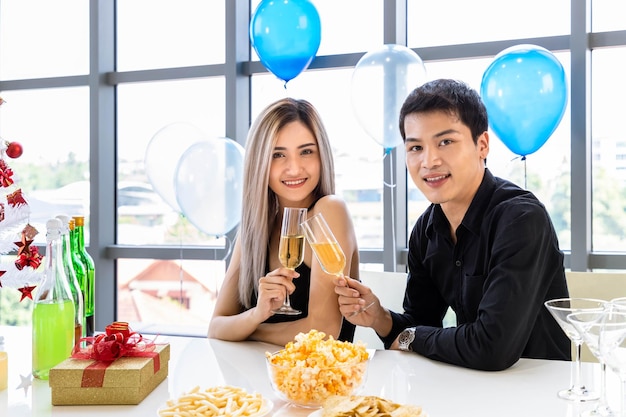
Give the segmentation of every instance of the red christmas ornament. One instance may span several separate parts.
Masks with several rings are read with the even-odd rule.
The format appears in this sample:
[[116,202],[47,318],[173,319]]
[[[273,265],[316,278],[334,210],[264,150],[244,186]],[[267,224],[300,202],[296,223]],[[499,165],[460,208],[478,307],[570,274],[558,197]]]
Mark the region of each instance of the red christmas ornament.
[[37,287],[35,286],[26,286],[22,288],[17,289],[20,291],[22,295],[21,296],[20,302],[24,300],[27,297],[31,299],[32,301],[32,291]]
[[30,254],[30,246],[33,241],[34,240],[28,240],[25,232],[22,232],[22,237],[21,241],[15,242],[13,243],[19,248],[18,251],[17,255],[19,256],[23,254]]
[[10,194],[6,196],[8,204],[12,206],[13,207],[18,206],[23,204],[27,204],[22,194],[22,190],[21,189],[17,189],[17,190]]
[[4,160],[0,159],[0,186],[4,187],[8,187],[13,184],[14,181],[12,180],[13,172],[10,167],[6,164]]
[[17,142],[9,142],[11,143],[7,143],[7,145],[6,154],[11,158],[18,158],[22,155],[23,151],[23,148],[21,144]]
[[[8,271],[0,271],[0,277],[1,277]],[[0,280],[0,288],[2,288],[2,283]]]

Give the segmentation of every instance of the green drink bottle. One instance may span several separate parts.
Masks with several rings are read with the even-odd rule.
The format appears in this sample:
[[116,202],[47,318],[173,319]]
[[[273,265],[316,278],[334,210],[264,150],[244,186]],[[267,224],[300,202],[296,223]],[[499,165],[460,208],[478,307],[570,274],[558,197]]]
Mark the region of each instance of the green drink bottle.
[[32,317],[32,373],[34,377],[47,380],[49,376],[49,370],[70,356],[74,343],[74,324],[75,310],[72,295],[62,262],[61,233],[62,224],[60,220],[55,218],[47,221],[45,268],[44,277],[37,287],[37,292],[35,296]]
[[67,276],[75,307],[75,343],[85,336],[86,328],[85,324],[84,301],[83,293],[72,261],[69,224],[70,220],[69,216],[63,215],[59,215],[55,217],[62,221],[61,235],[62,239],[62,250],[63,266]]
[[83,337],[87,335],[86,332],[87,327],[86,324],[86,309],[85,302],[86,298],[84,292],[86,276],[86,272],[85,267],[78,254],[76,233],[75,232],[75,220],[70,217],[68,225],[69,229],[70,251],[70,259],[72,263],[74,272],[75,272],[78,283],[78,287],[81,291],[83,302],[83,309],[82,313],[83,317],[82,324],[83,322],[83,327],[82,331]]
[[75,223],[74,233],[75,237],[75,252],[83,265],[85,270],[85,277],[81,285],[84,296],[86,335],[89,337],[94,335],[95,327],[95,265],[93,260],[85,248],[84,231],[84,216],[73,216]]

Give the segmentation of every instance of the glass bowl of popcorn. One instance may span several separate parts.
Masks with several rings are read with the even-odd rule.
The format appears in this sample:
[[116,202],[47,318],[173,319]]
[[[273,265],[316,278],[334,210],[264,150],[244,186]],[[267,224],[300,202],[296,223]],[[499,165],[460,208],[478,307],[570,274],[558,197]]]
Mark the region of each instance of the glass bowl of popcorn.
[[338,395],[350,395],[357,394],[362,388],[366,380],[369,361],[369,355],[364,343],[360,342],[354,343],[338,341],[330,337],[326,339],[323,332],[313,330],[306,334],[302,333],[298,334],[293,342],[289,342],[282,350],[266,354],[267,369],[271,385],[276,395],[281,399],[295,405],[310,408],[320,408],[327,398]]

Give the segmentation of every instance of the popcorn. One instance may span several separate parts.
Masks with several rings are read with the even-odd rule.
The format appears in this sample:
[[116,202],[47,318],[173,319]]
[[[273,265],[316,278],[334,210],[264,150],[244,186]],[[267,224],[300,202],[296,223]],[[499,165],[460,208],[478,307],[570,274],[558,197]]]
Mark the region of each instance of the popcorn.
[[301,333],[296,336],[294,341],[288,343],[283,350],[273,354],[266,352],[272,384],[277,391],[285,396],[287,400],[303,405],[318,405],[331,395],[349,395],[363,384],[365,377],[369,356],[364,343],[359,341],[356,344],[334,340],[332,336],[325,340],[326,334],[316,330],[311,330],[308,334]]

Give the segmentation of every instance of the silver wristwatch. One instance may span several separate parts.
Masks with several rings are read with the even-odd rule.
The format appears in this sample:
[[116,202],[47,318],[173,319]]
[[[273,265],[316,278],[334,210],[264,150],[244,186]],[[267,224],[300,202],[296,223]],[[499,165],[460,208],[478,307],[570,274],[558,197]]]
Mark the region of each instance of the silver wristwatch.
[[413,328],[408,328],[404,330],[400,333],[398,338],[399,344],[399,349],[403,351],[412,351],[411,344],[415,338],[415,333],[416,327],[411,327]]

